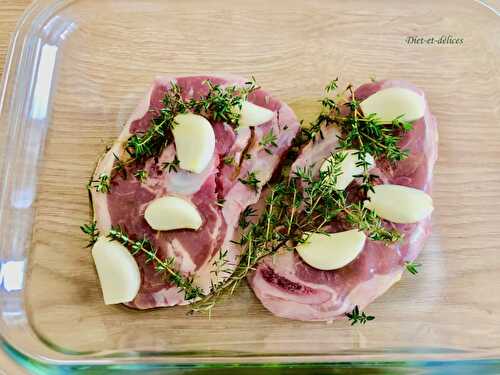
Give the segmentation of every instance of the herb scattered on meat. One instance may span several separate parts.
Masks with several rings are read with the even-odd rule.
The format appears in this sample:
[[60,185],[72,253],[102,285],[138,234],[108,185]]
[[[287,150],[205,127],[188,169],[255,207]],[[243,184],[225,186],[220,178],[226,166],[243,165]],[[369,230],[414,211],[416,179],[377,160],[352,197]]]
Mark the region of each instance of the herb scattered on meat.
[[119,227],[112,227],[108,235],[110,239],[118,241],[129,249],[133,256],[140,252],[145,254],[146,259],[145,263],[153,262],[156,271],[167,275],[169,280],[183,292],[186,300],[191,300],[203,296],[203,292],[199,287],[195,285],[193,277],[182,275],[175,267],[176,261],[175,257],[169,257],[164,260],[160,259],[157,255],[157,250],[152,245],[150,241],[146,238],[136,241],[131,240],[127,234]]
[[240,112],[243,103],[250,94],[259,88],[253,78],[243,86],[233,86],[223,87],[217,84],[213,84],[210,80],[204,81],[208,88],[208,94],[197,99],[192,98],[187,100],[183,99],[182,90],[180,86],[172,84],[170,89],[166,91],[163,101],[163,108],[159,110],[150,127],[145,133],[132,135],[127,142],[126,149],[132,159],[137,160],[142,160],[149,157],[159,155],[165,146],[173,141],[173,136],[171,131],[176,125],[174,119],[177,114],[189,112],[201,115],[214,122],[223,121],[231,125],[235,128],[239,127]]
[[125,179],[127,178],[126,163],[119,158],[114,152],[113,155],[115,159],[115,164],[113,168],[113,170],[114,170],[122,174]]
[[246,178],[244,179],[240,178],[239,180],[242,184],[246,185],[250,188],[254,190],[256,192],[258,191],[259,185],[261,181],[257,178],[256,172],[249,172]]
[[249,224],[248,218],[255,216],[256,212],[257,211],[250,206],[247,206],[240,216],[239,223],[239,225],[241,229],[245,229]]
[[[359,160],[357,166],[363,168],[363,173],[358,177],[362,178],[361,189],[366,193],[373,189],[373,182],[377,177],[368,172],[370,165],[366,158],[368,153],[375,158],[384,157],[391,162],[404,160],[408,155],[408,151],[400,149],[398,145],[402,135],[412,129],[412,124],[402,120],[403,115],[395,118],[391,124],[385,124],[380,121],[376,114],[365,116],[360,111],[360,102],[356,97],[352,85],[348,85],[344,91],[334,95],[337,89],[338,77],[327,85],[325,89],[327,96],[321,100],[323,110],[307,131],[307,140],[314,140],[318,133],[322,137],[322,126],[335,124],[341,130],[342,134],[339,140],[339,150],[356,149]],[[344,114],[346,106],[349,110],[349,114]],[[347,99],[342,99],[347,96]]]
[[[380,220],[360,204],[348,202],[345,192],[334,189],[337,175],[330,176],[325,172],[320,172],[320,179],[314,179],[311,168],[304,168],[292,175],[288,181],[281,181],[270,187],[266,202],[266,208],[257,223],[249,223],[244,219],[249,229],[243,234],[238,244],[243,247],[243,254],[235,271],[225,282],[220,284],[200,301],[191,306],[193,311],[201,311],[210,310],[224,293],[231,293],[263,257],[274,253],[281,248],[292,250],[296,245],[305,241],[308,233],[325,233],[325,226],[341,214],[345,215],[349,223],[352,227],[368,231],[373,236],[380,240],[390,243],[401,238],[397,232],[385,228]],[[334,169],[339,167],[338,163],[332,165]]]
[[96,192],[108,193],[110,190],[110,176],[104,173],[102,173],[98,176],[98,180],[93,179],[88,183],[87,188],[90,189],[94,188]]
[[138,170],[134,175],[141,183],[143,183],[148,179],[149,175],[149,174],[146,170],[140,169],[142,170]]
[[[228,278],[212,284],[210,294],[204,295],[202,290],[194,284],[193,277],[182,275],[175,267],[175,258],[159,259],[156,250],[147,238],[133,242],[120,227],[113,227],[107,236],[128,247],[132,254],[144,253],[148,262],[153,262],[157,271],[166,273],[170,281],[184,291],[186,300],[200,299],[192,304],[192,311],[210,311],[223,295],[233,293],[235,289],[262,258],[281,250],[293,250],[296,245],[305,241],[310,233],[325,233],[329,223],[339,218],[350,227],[365,231],[371,239],[388,243],[399,241],[403,236],[395,230],[386,228],[380,218],[373,212],[365,208],[361,202],[350,202],[346,192],[335,189],[343,154],[338,152],[333,154],[327,169],[319,172],[319,177],[314,177],[311,166],[296,170],[290,175],[284,174],[280,180],[268,186],[265,210],[254,224],[247,219],[256,213],[250,206],[241,215],[239,224],[242,229],[247,229],[238,243],[243,247],[239,262],[232,274],[226,259],[227,252],[221,251],[218,259],[214,263],[216,279],[221,273]],[[412,125],[398,117],[390,124],[382,124],[375,115],[365,116],[361,113],[352,85],[336,96],[338,78],[326,85],[327,96],[321,100],[323,110],[308,128],[303,128],[294,145],[291,155],[303,144],[323,137],[322,127],[335,125],[340,128],[339,150],[358,149],[359,167],[363,167],[361,190],[364,194],[373,189],[375,177],[368,172],[370,165],[367,161],[367,153],[376,158],[383,157],[393,162],[407,158],[408,152],[399,148],[398,143],[404,133],[412,129]],[[200,99],[183,100],[180,86],[173,84],[163,99],[164,108],[160,110],[152,125],[145,133],[132,135],[127,142],[126,149],[131,158],[125,163],[117,158],[114,170],[125,171],[126,164],[159,155],[165,146],[173,141],[172,129],[175,125],[174,119],[177,114],[189,111],[202,115],[214,121],[225,121],[237,129],[239,120],[239,109],[248,95],[258,88],[253,80],[244,87],[223,87],[206,82],[210,92]],[[375,317],[361,313],[356,305],[352,312],[346,314],[352,325],[357,323],[364,324]],[[109,192],[110,177],[102,173],[98,179],[90,182],[88,186],[102,192]],[[261,186],[255,172],[249,172],[246,178],[238,180],[257,192]],[[270,154],[270,147],[277,147],[277,138],[271,130],[259,143]],[[95,242],[99,234],[95,222],[81,227],[82,231],[90,236],[89,247]],[[420,265],[408,261],[405,265],[409,273],[416,274]],[[163,164],[163,168],[177,172],[178,159]],[[232,165],[235,158],[225,157],[224,163]],[[287,171],[293,159],[289,158],[283,169]],[[243,159],[249,159],[251,155],[245,154]],[[135,176],[142,180],[143,175]]]
[[[311,167],[300,168],[289,175],[283,175],[279,181],[268,185],[265,209],[256,224],[247,221],[250,211],[245,210],[240,218],[240,228],[248,228],[237,243],[243,248],[239,263],[230,277],[213,287],[210,294],[205,296],[191,306],[192,311],[210,311],[224,294],[232,294],[235,289],[261,259],[280,250],[293,250],[296,245],[305,241],[310,233],[326,233],[328,224],[338,219],[350,227],[365,231],[372,240],[381,241],[390,244],[401,240],[402,236],[398,231],[386,227],[381,219],[373,212],[364,207],[362,202],[351,202],[345,191],[336,189],[337,178],[341,173],[341,163],[346,154],[337,152],[328,159],[330,164],[316,178]],[[359,104],[350,85],[343,93],[322,100],[323,110],[309,128],[303,128],[294,145],[293,156],[301,145],[323,136],[321,127],[335,125],[342,130],[339,149],[358,149],[360,162],[364,169],[363,182],[360,188],[364,193],[372,189],[374,177],[368,174],[369,164],[365,158],[367,153],[393,161],[404,159],[408,153],[399,149],[397,143],[401,137],[395,134],[411,130],[411,124],[400,122],[398,118],[390,125],[381,125],[374,116],[364,117],[359,110]],[[363,323],[374,318],[361,313],[356,307],[351,314],[354,323]],[[337,79],[329,83],[326,89],[328,95],[337,89]],[[246,179],[240,181],[250,186],[258,186],[253,176],[249,175]],[[349,114],[341,114],[341,108],[348,104]],[[283,169],[287,170],[294,157],[287,159]],[[347,102],[344,98],[348,94]]]
[[[239,127],[240,114],[243,103],[251,93],[259,88],[252,76],[252,80],[242,85],[225,87],[213,83],[209,80],[204,83],[208,88],[208,94],[199,98],[184,99],[181,87],[174,83],[166,92],[162,101],[164,106],[156,113],[151,125],[145,132],[134,134],[126,141],[125,147],[128,157],[123,160],[113,153],[115,160],[113,170],[122,173],[125,178],[127,177],[127,166],[136,162],[140,162],[152,157],[158,157],[166,146],[173,142],[172,130],[176,125],[175,116],[189,111],[203,116],[214,122],[223,120],[235,129]],[[115,227],[110,230],[108,237],[125,245],[134,254],[141,252],[145,254],[148,262],[154,262],[157,271],[167,273],[171,282],[184,291],[186,301],[201,297],[203,293],[201,289],[193,284],[193,278],[184,276],[175,269],[175,258],[173,257],[162,260],[156,255],[157,251],[146,238],[139,241],[132,241],[121,228]],[[88,189],[94,189],[98,192],[106,193],[110,191],[110,176],[102,172],[96,180],[91,180],[88,184]],[[81,226],[81,230],[90,237],[88,246],[92,246],[96,242],[99,235],[95,222]],[[162,168],[171,172],[177,172],[179,161],[176,156],[172,162],[163,163]],[[144,170],[138,170],[133,175],[142,183],[148,179],[148,172]],[[256,190],[259,182],[255,175],[250,172],[248,182],[249,186]],[[234,159],[228,159],[224,161],[228,164],[234,163]],[[216,204],[223,205],[224,200],[219,200]]]
[[223,160],[224,164],[229,165],[234,165],[235,163],[235,158],[232,156],[227,156],[223,158]]
[[278,147],[277,143],[276,143],[278,139],[276,135],[274,134],[272,128],[268,133],[263,136],[262,139],[258,144],[265,148],[264,149],[268,154],[272,154],[271,147]]
[[173,160],[173,161],[170,162],[166,162],[162,164],[162,169],[164,170],[168,170],[169,173],[175,172],[175,173],[179,170],[177,169],[179,166],[179,160],[176,155]]

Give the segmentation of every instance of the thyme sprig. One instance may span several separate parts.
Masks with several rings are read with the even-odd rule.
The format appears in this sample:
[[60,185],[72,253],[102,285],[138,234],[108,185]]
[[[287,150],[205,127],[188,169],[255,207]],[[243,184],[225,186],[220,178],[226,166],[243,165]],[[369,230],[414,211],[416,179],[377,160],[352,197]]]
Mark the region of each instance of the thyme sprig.
[[97,179],[93,179],[88,183],[87,187],[89,190],[93,188],[94,190],[98,192],[107,193],[111,190],[110,185],[110,177],[109,175],[105,173],[101,173],[98,177]]
[[[240,227],[247,229],[237,244],[242,247],[242,254],[233,274],[224,281],[212,288],[211,293],[192,305],[192,311],[210,311],[220,298],[226,294],[232,294],[241,281],[252,271],[261,259],[282,249],[293,250],[296,245],[305,242],[311,233],[327,233],[329,223],[335,222],[350,228],[355,228],[367,232],[372,240],[382,241],[389,244],[400,240],[403,236],[394,229],[388,229],[375,213],[365,208],[361,202],[348,199],[347,193],[336,189],[337,178],[341,173],[341,163],[346,153],[335,152],[330,159],[326,169],[322,168],[317,178],[311,166],[295,169],[290,175],[284,174],[281,180],[268,188],[265,208],[256,223],[250,223],[247,219],[250,211],[245,210],[240,220]],[[339,150],[358,149],[359,165],[363,167],[361,190],[365,192],[373,188],[374,176],[369,174],[370,165],[365,157],[368,153],[375,157],[384,157],[391,161],[403,160],[407,155],[406,151],[398,149],[399,134],[411,130],[411,124],[402,122],[399,117],[390,125],[381,124],[375,116],[364,117],[360,110],[358,101],[350,85],[343,93],[332,96],[337,89],[338,78],[328,84],[326,88],[327,96],[321,101],[323,109],[317,119],[311,123],[309,128],[303,129],[294,145],[299,146],[323,136],[322,130],[324,126],[335,124],[343,131],[339,141]],[[375,317],[360,313],[357,307],[347,315],[354,323],[364,324]],[[247,178],[239,181],[250,186],[257,186],[251,174]],[[346,92],[350,95],[346,103],[344,97]],[[349,114],[344,110],[347,104]]]
[[233,268],[231,264],[228,259],[228,250],[221,250],[217,258],[213,261],[212,266],[213,268],[210,273],[213,277],[211,279],[211,289],[214,290],[217,288],[219,282],[217,281],[221,276],[225,278],[230,275],[231,275]]
[[115,163],[113,167],[113,170],[122,174],[123,178],[127,179],[127,171],[126,169],[127,163],[122,160],[114,153],[113,152],[113,156],[115,160]]
[[402,121],[402,115],[394,119],[392,123],[388,125],[381,122],[376,114],[362,115],[360,108],[360,102],[356,97],[352,84],[346,88],[350,98],[347,103],[351,113],[347,116],[342,116],[337,112],[335,121],[341,129],[343,134],[339,140],[339,148],[344,150],[349,149],[358,149],[357,154],[360,161],[356,164],[363,168],[361,189],[366,193],[373,190],[373,181],[377,177],[369,173],[370,164],[366,161],[368,153],[375,158],[385,157],[389,162],[394,162],[404,160],[409,154],[408,150],[401,150],[398,145],[402,135],[412,129],[412,123]]
[[213,84],[210,80],[204,81],[209,90],[207,95],[197,100],[191,100],[188,106],[191,111],[201,114],[215,122],[220,121],[233,125],[234,127],[238,127],[242,105],[247,98],[249,94],[260,88],[252,76],[251,80],[246,82],[244,86],[231,86],[223,87],[217,84]]
[[257,216],[256,215],[256,210],[250,206],[247,206],[240,216],[239,223],[239,227],[242,229],[246,229],[250,222],[247,220],[251,217]]
[[169,173],[176,172],[178,171],[179,164],[180,162],[176,155],[173,160],[170,162],[166,162],[162,164],[162,169],[164,170],[168,170]]
[[347,103],[352,113],[347,116],[339,116],[335,119],[342,129],[344,134],[340,139],[340,148],[345,149],[354,148],[359,150],[361,154],[370,154],[375,157],[379,157],[383,156],[390,161],[399,161],[405,159],[408,155],[408,151],[402,150],[397,146],[401,138],[397,131],[406,132],[412,130],[412,124],[408,122],[402,121],[402,116],[399,116],[393,120],[392,124],[385,124],[380,121],[376,114],[371,114],[364,116],[360,111],[360,103],[355,96],[354,90],[349,85],[348,90],[351,96],[351,100]]
[[278,140],[277,135],[274,134],[273,129],[271,129],[268,133],[264,135],[259,143],[264,149],[268,154],[272,154],[271,146],[272,147],[278,147],[277,140]]
[[83,224],[85,225],[80,226],[81,231],[85,234],[89,236],[89,240],[87,246],[85,247],[92,247],[95,243],[97,240],[99,236],[99,231],[97,228],[97,221],[93,221],[88,224]]
[[340,129],[342,134],[339,138],[338,150],[356,149],[359,161],[356,166],[363,168],[363,173],[355,177],[361,178],[361,189],[365,194],[372,189],[377,176],[369,173],[370,164],[367,160],[367,155],[371,154],[375,158],[385,158],[390,162],[395,162],[403,160],[408,156],[408,150],[401,150],[398,145],[404,133],[412,130],[413,124],[403,120],[403,114],[395,118],[391,124],[382,123],[376,114],[369,114],[365,116],[360,109],[360,101],[356,96],[353,86],[349,85],[342,91],[338,93],[338,77],[325,86],[325,97],[321,99],[322,109],[319,115],[301,134],[300,143],[315,141],[318,137],[323,138],[323,130],[325,126],[335,125]]
[[345,314],[351,323],[351,327],[352,326],[358,323],[363,325],[367,323],[367,322],[375,319],[375,317],[370,315],[368,315],[364,312],[360,311],[358,306],[357,305],[353,308],[352,312],[348,313]]
[[257,177],[256,171],[252,171],[247,174],[246,178],[239,178],[239,180],[242,184],[246,185],[250,188],[256,192],[258,191],[260,182],[261,182]]
[[149,176],[149,174],[147,170],[141,169],[142,170],[137,170],[135,174],[134,172],[134,177],[135,177],[142,183],[146,182]]
[[327,170],[320,173],[319,178],[315,178],[311,167],[300,168],[292,174],[288,180],[280,181],[269,187],[265,208],[256,223],[249,223],[246,218],[253,212],[249,210],[244,212],[244,226],[249,228],[236,243],[242,247],[242,254],[233,274],[225,281],[218,284],[210,293],[192,306],[192,311],[210,311],[220,298],[226,294],[232,294],[240,283],[263,257],[274,253],[280,249],[293,249],[297,244],[305,242],[310,233],[325,233],[328,225],[334,220],[344,218],[345,225],[372,233],[376,233],[376,238],[386,242],[391,242],[400,238],[396,232],[385,228],[380,220],[376,220],[360,203],[349,203],[345,192],[336,189],[336,180],[340,173],[340,161],[343,156],[337,153],[333,157]]
[[176,261],[175,257],[169,257],[163,260],[158,257],[157,251],[147,238],[135,241],[131,240],[127,234],[119,227],[112,227],[108,235],[110,239],[118,241],[129,249],[133,256],[140,252],[144,253],[146,257],[146,263],[153,262],[156,271],[166,274],[171,282],[179,288],[184,294],[186,300],[192,300],[203,296],[203,290],[194,284],[194,280],[192,276],[185,276],[175,269],[175,265]]
[[235,160],[234,156],[227,156],[223,158],[223,163],[227,165],[233,165],[235,164]]
[[215,122],[223,121],[237,128],[239,124],[240,114],[243,102],[253,92],[259,88],[253,77],[251,81],[246,82],[243,86],[236,85],[224,87],[218,84],[213,84],[209,79],[203,83],[208,87],[208,93],[200,98],[185,99],[181,87],[173,82],[170,89],[166,91],[163,101],[163,108],[157,111],[150,127],[144,133],[134,134],[127,140],[126,150],[133,160],[140,160],[159,155],[165,146],[173,141],[172,129],[176,126],[175,115],[190,112],[199,114]]
[[419,272],[418,268],[422,266],[422,264],[413,262],[411,261],[406,261],[405,263],[405,267],[407,271],[413,275],[417,275]]
[[145,132],[132,135],[128,140],[125,148],[133,160],[142,160],[149,157],[157,155],[161,152],[166,145],[172,142],[173,138],[171,131],[175,125],[174,118],[178,114],[187,112],[187,108],[182,96],[181,87],[172,82],[170,89],[166,91],[163,100],[163,106],[154,117],[150,126]]

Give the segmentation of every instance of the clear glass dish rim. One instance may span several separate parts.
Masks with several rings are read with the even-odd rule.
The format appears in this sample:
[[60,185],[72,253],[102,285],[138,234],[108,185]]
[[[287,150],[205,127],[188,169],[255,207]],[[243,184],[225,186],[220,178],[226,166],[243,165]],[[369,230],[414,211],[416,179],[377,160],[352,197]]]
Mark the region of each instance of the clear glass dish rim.
[[[0,346],[15,361],[28,369],[46,372],[56,369],[62,370],[83,371],[91,366],[101,370],[129,370],[133,371],[153,369],[194,368],[214,368],[289,367],[293,368],[322,367],[335,367],[364,368],[368,367],[387,368],[400,367],[406,369],[416,368],[429,369],[438,367],[450,369],[493,370],[500,372],[500,358],[494,350],[471,352],[458,352],[460,360],[452,350],[431,349],[423,354],[393,353],[389,360],[382,350],[372,356],[368,355],[361,359],[356,355],[308,355],[303,357],[278,355],[240,356],[236,353],[227,352],[212,356],[197,356],[192,353],[164,352],[134,352],[104,353],[98,357],[91,354],[62,353],[51,347],[50,350],[65,358],[52,358],[43,355],[28,353],[13,340],[8,340],[5,334],[8,329],[2,319],[0,325]],[[10,109],[10,105],[6,101],[9,89],[9,83],[12,78],[12,69],[21,59],[22,50],[19,42],[32,30],[30,22],[35,18],[44,15],[45,22],[56,12],[78,0],[34,0],[27,8],[18,22],[7,52],[1,84],[0,105],[0,116]],[[476,0],[477,3],[492,11],[498,16],[498,12],[493,7],[482,1]],[[448,357],[443,359],[443,353]]]

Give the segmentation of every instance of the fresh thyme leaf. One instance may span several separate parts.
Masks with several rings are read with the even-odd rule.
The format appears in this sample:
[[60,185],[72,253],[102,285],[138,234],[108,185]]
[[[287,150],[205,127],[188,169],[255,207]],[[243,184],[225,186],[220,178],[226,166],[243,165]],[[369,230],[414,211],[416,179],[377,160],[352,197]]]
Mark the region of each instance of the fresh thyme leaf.
[[235,164],[235,160],[233,156],[227,156],[223,158],[223,160],[224,164],[229,165],[233,165]]
[[114,152],[113,155],[115,159],[116,162],[113,168],[115,170],[118,172],[121,172],[124,178],[127,178],[126,163],[121,160]]
[[135,241],[131,240],[125,232],[119,227],[112,227],[108,235],[110,239],[115,240],[121,243],[128,248],[134,256],[140,252],[145,254],[146,258],[146,263],[152,262],[156,271],[163,272],[167,274],[171,282],[184,292],[186,300],[192,300],[198,298],[203,297],[203,290],[194,284],[194,279],[190,276],[184,277],[179,271],[175,269],[175,257],[170,257],[164,260],[160,259],[157,255],[157,249],[154,248],[149,240],[145,238],[141,240]]
[[97,180],[91,180],[88,185],[88,189],[94,188],[96,192],[108,193],[110,190],[110,176],[104,173],[101,173],[98,178]]
[[349,222],[358,227],[358,229],[368,232],[371,239],[375,241],[383,241],[389,243],[393,243],[402,239],[402,235],[397,231],[392,229],[390,230],[385,228],[380,217],[377,216],[376,213],[363,207],[361,203],[351,205],[349,210],[345,212],[348,213],[346,217]]
[[240,177],[239,181],[243,184],[246,185],[252,189],[256,192],[258,191],[259,187],[259,183],[261,182],[257,177],[255,172],[249,172],[246,178],[245,179],[241,179]]
[[364,312],[360,312],[359,307],[356,305],[353,309],[351,313],[347,313],[345,314],[351,323],[351,327],[352,326],[358,323],[364,325],[368,321],[374,320],[375,318],[374,316],[366,315],[366,313]]
[[272,154],[272,152],[269,147],[278,147],[277,140],[278,140],[277,136],[273,133],[273,129],[271,129],[268,133],[264,135],[259,143],[264,149],[268,154]]
[[422,264],[409,261],[408,260],[405,264],[406,270],[413,275],[417,275],[419,272],[418,268],[422,266]]
[[405,132],[411,131],[413,129],[413,125],[412,123],[407,121],[403,121],[402,119],[404,116],[405,115],[401,115],[397,117],[392,121],[392,125],[394,128],[398,128]]
[[82,232],[89,236],[89,241],[87,246],[85,247],[92,247],[95,243],[97,240],[99,236],[99,231],[97,228],[97,223],[96,221],[92,221],[91,223],[80,226],[80,228]]
[[338,85],[338,81],[339,79],[338,77],[329,82],[325,88],[325,92],[328,93],[333,92],[337,89]]
[[149,176],[149,173],[145,170],[138,170],[135,174],[134,172],[134,176],[142,183],[146,182]]
[[193,108],[195,111],[204,112],[210,116],[213,121],[222,121],[237,126],[239,125],[240,113],[243,103],[249,94],[258,89],[258,87],[254,80],[247,82],[244,87],[232,86],[223,88],[222,86],[213,84],[209,80],[205,82],[209,89],[207,96],[203,97]]
[[162,168],[162,169],[166,170],[170,173],[179,171],[176,169],[179,167],[179,163],[180,163],[176,155],[173,160],[174,161],[163,163]]
[[[227,258],[228,256],[228,251],[226,250],[222,251],[221,249],[218,256],[212,264],[213,269],[211,273],[217,281],[219,277],[225,277],[230,276],[233,270],[232,266]],[[211,290],[216,290],[221,283],[221,282],[216,281],[215,283],[212,277],[211,284]]]
[[240,228],[245,229],[249,224],[248,218],[255,216],[256,210],[251,207],[252,206],[247,206],[240,216],[239,223]]

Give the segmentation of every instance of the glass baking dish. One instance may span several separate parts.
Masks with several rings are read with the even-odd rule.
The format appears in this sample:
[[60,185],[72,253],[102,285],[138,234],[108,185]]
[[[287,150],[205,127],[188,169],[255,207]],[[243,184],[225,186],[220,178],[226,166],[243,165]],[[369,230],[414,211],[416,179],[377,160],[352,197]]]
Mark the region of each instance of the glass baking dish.
[[[493,9],[478,2],[460,1],[433,2],[294,0],[220,1],[216,0],[44,0],[33,3],[19,23],[6,65],[1,96],[2,177],[0,209],[1,311],[0,329],[4,348],[27,367],[42,372],[58,367],[84,370],[94,365],[123,370],[232,366],[244,371],[247,366],[335,366],[403,369],[414,366],[468,368],[476,366],[500,371],[500,255],[500,135],[498,18]],[[435,171],[433,233],[419,259],[423,266],[418,276],[408,275],[368,309],[377,319],[366,326],[350,327],[345,320],[331,324],[290,321],[271,316],[258,302],[246,285],[214,309],[211,319],[204,315],[186,316],[186,307],[139,312],[120,306],[104,306],[89,250],[78,227],[89,219],[86,185],[97,157],[117,133],[155,76],[219,72],[255,77],[262,86],[294,107],[298,117],[307,121],[314,114],[325,83],[340,74],[341,82],[358,85],[371,78],[405,78],[425,90],[440,127],[439,158]]]

